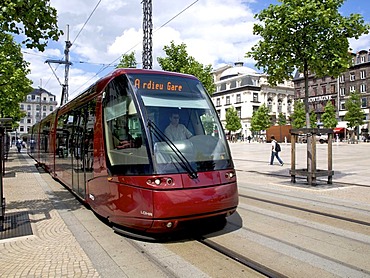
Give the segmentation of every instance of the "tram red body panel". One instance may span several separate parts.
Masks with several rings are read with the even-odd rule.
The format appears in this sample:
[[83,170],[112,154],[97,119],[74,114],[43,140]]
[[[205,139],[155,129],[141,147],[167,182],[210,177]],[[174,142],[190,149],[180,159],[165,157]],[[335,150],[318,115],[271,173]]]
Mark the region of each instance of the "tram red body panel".
[[[182,98],[172,99],[173,95],[181,91],[171,90],[177,86],[166,89],[166,85],[178,82],[185,86],[192,82],[199,82],[196,78],[183,74],[131,69],[119,69],[103,78],[74,100],[61,107],[51,116],[35,126],[32,135],[37,141],[36,151],[30,155],[94,210],[98,214],[114,224],[151,233],[160,233],[175,230],[180,222],[218,216],[225,217],[235,212],[238,202],[238,193],[235,171],[221,125],[214,109],[205,99],[210,97],[204,92],[196,92],[201,96],[194,100],[194,105],[187,97],[186,92],[181,92]],[[153,135],[166,118],[162,113],[167,113],[167,107],[162,105],[172,105],[177,101],[183,117],[188,116],[188,123],[192,122],[193,140],[174,144],[162,136],[161,141]],[[135,107],[125,100],[123,107],[119,101],[121,96],[108,98],[114,103],[110,106],[104,103],[105,93],[109,94],[109,84],[113,83],[125,74],[150,75],[149,81],[143,79],[138,82],[139,86],[146,84],[148,91],[134,92],[143,95],[143,100],[139,101],[135,99]],[[140,145],[123,150],[115,149],[109,130],[113,125],[107,124],[118,118],[117,114],[125,114],[127,120],[132,120],[128,126],[136,133]],[[168,97],[165,102],[153,101],[151,82],[160,85],[160,79],[153,81],[158,75],[163,79],[164,93],[155,91],[159,97]],[[149,118],[156,114],[156,126],[150,126]],[[211,117],[210,125],[202,122]],[[158,152],[163,152],[162,156],[157,156]],[[211,130],[205,129],[211,125]],[[141,110],[149,109],[145,113]]]

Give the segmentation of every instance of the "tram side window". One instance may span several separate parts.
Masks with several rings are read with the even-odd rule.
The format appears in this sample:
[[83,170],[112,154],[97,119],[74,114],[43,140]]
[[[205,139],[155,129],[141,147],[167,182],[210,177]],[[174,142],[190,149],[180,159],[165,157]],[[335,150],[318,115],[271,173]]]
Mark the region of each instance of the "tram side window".
[[50,126],[50,122],[45,122],[42,127],[42,133],[40,137],[41,137],[41,152],[49,153],[49,146]]
[[147,153],[143,143],[143,136],[141,124],[133,101],[128,93],[129,87],[125,77],[119,76],[107,86],[105,99],[104,102],[104,124],[107,154],[111,165],[121,165],[148,164],[149,162]]
[[57,133],[57,144],[56,148],[57,154],[60,158],[63,158],[69,156],[70,137],[71,131],[72,133],[73,115],[68,114],[64,114],[66,115],[61,115],[58,120]]

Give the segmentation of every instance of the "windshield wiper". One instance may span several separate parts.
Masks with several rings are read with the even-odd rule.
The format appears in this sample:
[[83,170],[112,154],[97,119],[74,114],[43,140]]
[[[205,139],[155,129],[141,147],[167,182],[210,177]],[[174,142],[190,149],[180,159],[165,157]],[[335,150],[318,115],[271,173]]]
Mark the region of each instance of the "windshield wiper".
[[165,142],[171,149],[181,161],[180,165],[187,171],[190,177],[190,178],[195,179],[198,177],[197,173],[191,165],[187,158],[184,155],[168,137],[157,127],[153,121],[149,120],[148,121],[148,126],[156,137],[160,140]]

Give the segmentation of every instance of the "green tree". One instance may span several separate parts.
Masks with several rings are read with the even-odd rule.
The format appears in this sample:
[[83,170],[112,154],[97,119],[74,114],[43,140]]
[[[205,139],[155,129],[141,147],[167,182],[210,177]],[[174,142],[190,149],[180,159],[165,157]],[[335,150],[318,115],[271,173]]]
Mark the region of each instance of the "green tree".
[[24,34],[26,38],[22,43],[26,45],[27,48],[36,48],[43,52],[50,38],[51,39],[57,41],[63,33],[61,30],[58,30],[57,21],[57,13],[56,9],[50,6],[50,0],[1,0],[0,17],[0,32],[19,34]]
[[212,70],[213,70],[211,65],[204,66],[204,65],[196,61],[194,57],[188,55],[186,48],[187,48],[186,44],[175,45],[174,41],[171,41],[170,46],[164,46],[163,50],[165,51],[167,57],[158,57],[157,60],[162,69],[168,71],[190,74],[196,76],[203,84],[207,91],[209,95],[212,95],[215,90],[215,86],[212,74]]
[[324,112],[321,117],[321,120],[325,128],[334,128],[337,126],[338,122],[336,118],[336,113],[335,108],[332,103],[331,101],[328,101],[324,109]]
[[135,56],[135,52],[133,51],[129,54],[123,54],[120,61],[117,65],[116,68],[136,68],[137,64]]
[[370,24],[365,24],[361,14],[352,14],[348,17],[342,16],[338,10],[343,4],[345,0],[328,0],[324,1],[310,0],[280,0],[281,5],[270,5],[254,17],[262,23],[254,24],[253,33],[263,38],[245,56],[255,58],[257,68],[262,68],[268,75],[269,83],[273,85],[288,79],[292,79],[295,69],[304,74],[305,84],[305,106],[306,126],[310,128],[308,98],[308,78],[309,72],[314,73],[319,77],[327,76],[337,76],[350,66],[350,57],[348,53],[349,45],[348,38],[356,38],[369,32]]
[[[361,109],[361,105],[360,94],[357,92],[352,92],[350,96],[346,101],[345,103],[345,107],[347,111],[344,117],[344,121],[348,121],[347,126],[354,129],[354,131],[357,130],[357,134],[359,135],[358,129],[360,125],[364,124],[364,120],[365,114],[363,110]],[[352,135],[352,139],[354,139],[355,134],[353,131]]]
[[234,132],[242,128],[241,122],[237,112],[234,107],[230,107],[226,112],[226,129],[229,131]]
[[263,104],[255,111],[254,110],[251,120],[251,131],[254,132],[260,133],[262,130],[266,130],[267,129],[272,125],[271,120],[269,114],[269,109],[265,106],[267,105]]
[[285,125],[287,124],[287,120],[285,114],[281,112],[278,114],[278,125],[283,126],[281,125]]
[[293,128],[298,129],[302,128],[304,127],[306,123],[305,118],[305,113],[304,106],[303,102],[299,101],[295,101],[294,106],[294,111],[291,116],[292,120],[292,124]]
[[28,63],[24,61],[21,51],[21,47],[15,43],[11,35],[0,32],[0,117],[9,117],[13,119],[13,127],[24,115],[20,109],[19,103],[23,101],[28,93],[32,92],[31,81],[26,76],[29,74]]
[[318,127],[317,124],[317,116],[315,112],[315,111],[312,110],[310,114],[310,120],[311,126],[312,128],[316,128]]

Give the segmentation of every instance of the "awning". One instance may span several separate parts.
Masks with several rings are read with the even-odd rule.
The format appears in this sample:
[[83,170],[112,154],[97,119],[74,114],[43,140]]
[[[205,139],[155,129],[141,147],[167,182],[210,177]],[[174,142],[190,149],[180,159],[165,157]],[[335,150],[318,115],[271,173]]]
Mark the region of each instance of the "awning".
[[345,128],[343,127],[336,127],[338,128],[334,128],[333,131],[335,133],[339,133],[344,132]]

